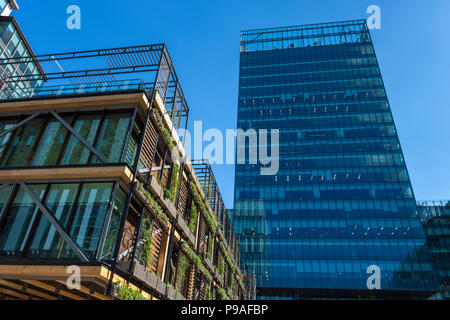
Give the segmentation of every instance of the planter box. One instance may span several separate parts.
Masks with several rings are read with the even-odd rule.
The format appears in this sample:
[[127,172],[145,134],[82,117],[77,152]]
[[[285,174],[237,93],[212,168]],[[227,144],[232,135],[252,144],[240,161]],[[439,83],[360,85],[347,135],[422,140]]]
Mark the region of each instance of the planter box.
[[176,293],[176,299],[174,300],[186,300],[184,296],[181,294],[177,292]]
[[161,280],[158,277],[157,279],[157,283],[155,288],[160,294],[164,295],[166,292],[166,287],[167,287],[165,283]]
[[164,198],[164,202],[167,209],[167,212],[170,218],[174,219],[176,216],[176,210],[174,205],[170,199]]
[[153,288],[157,289],[157,284],[159,279],[156,275],[151,272],[147,272],[145,280],[146,283]]
[[155,194],[161,198],[163,197],[163,193],[162,188],[156,179],[157,178],[152,177],[151,180],[150,184],[150,188],[153,190]]
[[134,266],[133,275],[143,281],[145,281],[146,277],[148,272],[145,267],[138,262],[135,262]]
[[195,241],[195,237],[191,231],[188,227],[186,223],[183,218],[180,217],[178,220],[179,227],[180,227],[185,235],[185,237],[186,235],[193,246],[196,242]]
[[[163,294],[165,293],[165,285],[153,272],[149,271],[142,265],[136,261],[132,270],[132,275],[138,279],[142,281],[152,288],[156,289],[159,292]],[[130,266],[130,261],[126,262],[119,262],[118,268],[124,271],[128,271]],[[160,286],[158,290],[158,285]],[[161,284],[158,284],[159,281]]]
[[177,292],[177,291],[172,288],[173,287],[167,286],[167,290],[166,294],[169,300],[176,300]]

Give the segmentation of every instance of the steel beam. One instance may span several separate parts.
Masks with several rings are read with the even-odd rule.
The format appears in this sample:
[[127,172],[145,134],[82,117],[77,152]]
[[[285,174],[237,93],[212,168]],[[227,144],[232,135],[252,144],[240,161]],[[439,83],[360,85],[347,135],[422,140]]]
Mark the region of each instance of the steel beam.
[[54,111],[50,111],[50,115],[51,114],[70,132],[77,138],[92,152],[104,163],[108,163],[108,162],[103,155],[102,155],[90,144],[84,138],[80,136],[78,132],[72,127],[53,110]]
[[20,182],[20,185],[30,197],[33,201],[39,208],[43,214],[48,220],[51,224],[56,230],[62,238],[66,241],[69,246],[75,253],[83,262],[87,262],[90,260],[86,256],[81,250],[78,246],[66,232],[54,215],[51,213],[49,211],[29,188],[24,182]]
[[11,132],[23,125],[31,120],[35,118],[41,114],[41,112],[36,112],[20,122],[14,126],[0,133],[0,137],[2,137],[10,132]]

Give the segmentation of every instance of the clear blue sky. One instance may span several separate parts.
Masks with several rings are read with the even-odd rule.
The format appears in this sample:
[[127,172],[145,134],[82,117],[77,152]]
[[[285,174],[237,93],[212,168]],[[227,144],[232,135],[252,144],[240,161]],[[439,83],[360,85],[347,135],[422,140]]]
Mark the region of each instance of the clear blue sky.
[[[14,14],[36,54],[166,42],[191,110],[191,126],[194,120],[203,120],[203,128],[235,128],[237,107],[239,48],[239,32],[246,29],[304,24],[366,18],[366,8],[373,4],[380,6],[382,15],[382,30],[373,30],[372,35],[415,193],[417,199],[450,199],[450,0],[419,1],[399,0],[341,0],[288,1],[280,0],[228,0],[224,1],[204,0],[183,1],[113,0],[44,0],[19,0],[20,10]],[[232,206],[233,199],[234,167],[230,165],[215,165],[214,168],[221,192],[228,207]],[[79,5],[82,11],[82,30],[71,30],[66,29],[66,8],[72,4]]]

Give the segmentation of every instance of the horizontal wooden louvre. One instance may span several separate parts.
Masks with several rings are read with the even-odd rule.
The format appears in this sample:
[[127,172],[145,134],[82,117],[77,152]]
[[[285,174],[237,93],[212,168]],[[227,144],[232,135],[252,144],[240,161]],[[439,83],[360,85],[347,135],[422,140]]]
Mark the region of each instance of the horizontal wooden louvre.
[[152,163],[152,160],[157,141],[157,135],[158,135],[155,127],[151,121],[149,120],[145,134],[145,137],[143,142],[142,149],[140,157],[141,164],[146,168],[150,168]]
[[[165,169],[162,171],[161,182],[161,186],[164,188],[168,188],[170,183],[171,169],[171,168],[169,169]],[[167,158],[166,161],[165,166],[172,166],[172,164],[167,161]],[[167,156],[165,157],[170,156],[169,152]]]
[[163,229],[159,227],[158,223],[154,223],[153,226],[152,235],[151,256],[148,267],[150,267],[150,270],[156,274],[157,274],[158,263],[161,249],[161,246],[163,234]]
[[182,179],[181,183],[180,181],[179,193],[178,206],[177,211],[181,214],[184,219],[186,219],[186,211],[188,207],[189,200],[188,181],[184,179]]

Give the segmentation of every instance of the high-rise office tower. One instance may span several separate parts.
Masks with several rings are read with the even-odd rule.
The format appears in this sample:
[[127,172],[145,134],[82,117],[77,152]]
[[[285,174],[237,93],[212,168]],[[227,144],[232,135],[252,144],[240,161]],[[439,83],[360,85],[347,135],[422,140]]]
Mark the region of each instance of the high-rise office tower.
[[277,175],[260,175],[260,164],[249,164],[247,153],[246,164],[237,164],[235,175],[235,204],[232,222],[240,239],[243,259],[256,274],[257,296],[268,299],[315,298],[319,297],[336,298],[426,298],[437,291],[437,285],[432,267],[423,248],[426,239],[417,213],[415,200],[368,27],[364,20],[243,31],[241,35],[240,69],[238,111],[238,129],[279,129],[279,169]]

